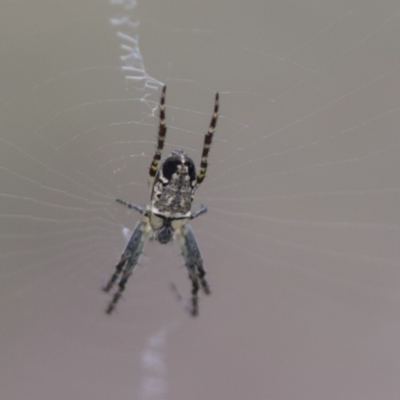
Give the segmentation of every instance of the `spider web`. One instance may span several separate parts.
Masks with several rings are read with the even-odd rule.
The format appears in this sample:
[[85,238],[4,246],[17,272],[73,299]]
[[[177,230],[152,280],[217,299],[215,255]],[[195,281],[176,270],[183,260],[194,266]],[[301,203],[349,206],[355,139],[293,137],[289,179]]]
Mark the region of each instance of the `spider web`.
[[[107,5],[92,1],[48,2],[41,0],[20,7],[9,1],[0,18],[2,67],[0,158],[1,298],[3,369],[0,388],[1,398],[60,399],[126,399],[335,399],[339,398],[394,399],[398,396],[400,313],[399,271],[400,249],[399,193],[400,51],[400,8],[397,1],[297,1],[208,2],[111,0]],[[186,300],[191,287],[176,244],[165,246],[149,242],[115,316],[107,317],[103,312],[109,297],[99,289],[112,272],[139,216],[114,202],[116,197],[145,206],[149,200],[148,169],[153,155],[158,123],[157,108],[162,84],[167,83],[166,108],[168,132],[164,155],[181,147],[199,164],[203,139],[211,117],[215,91],[220,91],[220,116],[210,155],[207,177],[196,195],[194,208],[206,203],[209,213],[191,223],[203,254],[213,295],[200,298],[200,318],[190,319],[168,288],[172,281]]]

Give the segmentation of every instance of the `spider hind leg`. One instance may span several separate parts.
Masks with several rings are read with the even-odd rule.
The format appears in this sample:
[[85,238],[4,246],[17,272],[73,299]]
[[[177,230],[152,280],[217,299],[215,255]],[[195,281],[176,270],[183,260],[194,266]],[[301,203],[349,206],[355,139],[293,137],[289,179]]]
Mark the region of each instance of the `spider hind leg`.
[[165,115],[165,104],[166,84],[162,90],[159,106],[159,127],[157,143],[156,151],[155,151],[149,171],[149,184],[150,188],[153,185],[154,179],[158,170],[159,165],[161,158],[165,140],[167,130],[166,126]]
[[205,178],[208,166],[208,158],[209,152],[211,145],[213,136],[216,126],[218,117],[219,107],[219,95],[217,91],[215,98],[214,110],[207,134],[205,135],[204,140],[203,149],[201,159],[200,169],[197,175],[197,187],[202,183]]

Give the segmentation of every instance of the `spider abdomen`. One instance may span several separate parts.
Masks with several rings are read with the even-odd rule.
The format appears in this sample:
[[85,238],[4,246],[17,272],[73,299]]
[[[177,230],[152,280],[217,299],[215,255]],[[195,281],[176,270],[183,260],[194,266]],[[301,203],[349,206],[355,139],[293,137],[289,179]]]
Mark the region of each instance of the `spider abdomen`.
[[171,179],[170,184],[160,188],[162,190],[155,190],[154,192],[156,195],[152,202],[154,207],[158,209],[158,213],[163,213],[168,212],[172,214],[178,213],[179,214],[185,214],[190,211],[191,207],[192,199],[192,195],[193,189],[183,177],[179,177],[175,179]]
[[153,186],[151,199],[152,211],[158,214],[161,214],[166,217],[180,217],[184,216],[190,212],[196,183],[196,173],[194,164],[190,157],[180,150],[176,150],[167,157],[160,168],[158,172]]

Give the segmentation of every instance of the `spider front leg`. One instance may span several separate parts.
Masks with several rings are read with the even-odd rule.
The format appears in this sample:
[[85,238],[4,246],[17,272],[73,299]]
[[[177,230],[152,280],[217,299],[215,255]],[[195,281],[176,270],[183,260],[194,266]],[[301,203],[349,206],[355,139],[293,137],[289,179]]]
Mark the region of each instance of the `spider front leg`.
[[198,292],[200,285],[206,294],[210,294],[211,293],[209,285],[205,277],[206,273],[203,264],[200,251],[193,232],[189,224],[185,224],[180,229],[177,234],[182,253],[189,276],[192,282],[191,316],[196,316],[198,313]]
[[115,268],[115,271],[103,289],[104,291],[109,292],[118,279],[121,274],[122,276],[118,284],[118,289],[114,295],[107,308],[105,313],[111,314],[114,310],[125,289],[126,284],[129,278],[137,264],[140,256],[143,250],[148,237],[148,221],[146,217],[137,223],[131,237],[122,255],[120,261]]
[[131,253],[125,250],[121,257],[120,261],[115,268],[115,272],[114,273],[110,278],[106,285],[103,286],[103,290],[108,293],[117,280],[119,276],[122,272],[124,267],[127,262],[127,260],[131,257]]

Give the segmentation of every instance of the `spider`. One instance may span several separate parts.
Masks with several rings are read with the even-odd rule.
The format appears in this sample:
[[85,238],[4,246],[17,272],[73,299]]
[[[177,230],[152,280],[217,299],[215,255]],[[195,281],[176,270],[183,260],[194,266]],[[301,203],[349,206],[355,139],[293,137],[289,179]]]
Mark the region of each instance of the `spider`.
[[167,130],[165,122],[165,102],[166,86],[163,86],[159,107],[159,121],[158,142],[149,171],[149,185],[151,189],[151,195],[150,204],[144,209],[136,204],[117,199],[117,202],[137,211],[143,216],[136,225],[131,237],[111,277],[103,288],[105,292],[109,292],[119,278],[118,287],[106,309],[106,313],[111,314],[114,310],[125,289],[128,280],[137,264],[148,238],[151,237],[163,244],[169,243],[176,237],[179,243],[189,277],[192,283],[190,314],[195,317],[198,313],[198,293],[200,286],[207,295],[211,293],[209,285],[205,277],[206,273],[200,251],[193,232],[188,221],[193,219],[207,212],[207,208],[202,205],[196,212],[191,212],[191,206],[196,190],[205,178],[208,164],[208,156],[218,116],[219,96],[216,92],[213,115],[206,135],[205,135],[200,167],[197,175],[194,161],[182,150],[175,150],[159,165],[161,158]]

